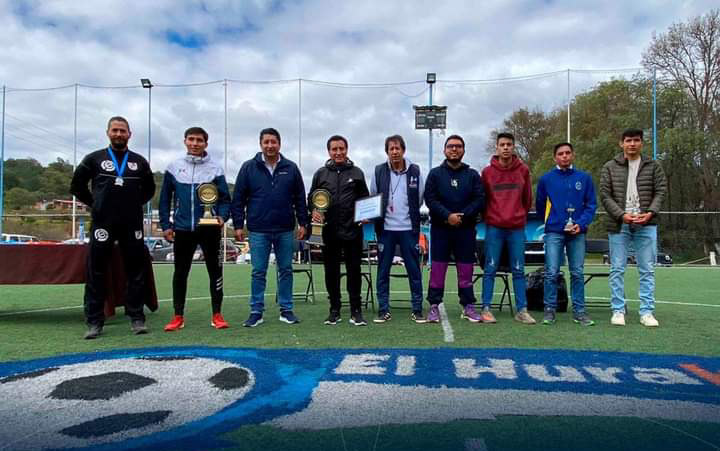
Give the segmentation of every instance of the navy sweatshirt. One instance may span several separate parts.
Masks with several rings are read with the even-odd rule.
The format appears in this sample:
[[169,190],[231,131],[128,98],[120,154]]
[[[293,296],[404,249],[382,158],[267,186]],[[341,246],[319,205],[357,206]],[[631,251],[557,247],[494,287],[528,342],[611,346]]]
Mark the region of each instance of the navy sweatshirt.
[[266,166],[260,151],[254,158],[245,162],[242,166],[237,177],[231,207],[234,229],[242,229],[246,220],[248,230],[254,232],[281,232],[292,231],[295,226],[295,218],[300,226],[306,227],[309,221],[305,195],[304,183],[300,172],[296,164],[281,155],[272,175]]
[[[584,234],[594,217],[597,206],[594,187],[592,179],[588,173],[571,168],[564,170],[555,168],[542,176],[538,183],[536,195],[536,210],[541,218],[547,217],[545,224],[545,232],[564,233],[564,228],[568,218],[567,208],[573,208],[572,216],[574,223],[580,225],[581,230]],[[546,213],[548,199],[550,204],[550,211]]]
[[481,178],[477,171],[463,162],[458,169],[452,169],[445,160],[441,165],[432,169],[429,173],[425,184],[424,199],[430,211],[433,226],[440,226],[447,225],[448,216],[452,213],[463,213],[461,227],[474,227],[476,223],[478,214],[485,208],[485,194]]

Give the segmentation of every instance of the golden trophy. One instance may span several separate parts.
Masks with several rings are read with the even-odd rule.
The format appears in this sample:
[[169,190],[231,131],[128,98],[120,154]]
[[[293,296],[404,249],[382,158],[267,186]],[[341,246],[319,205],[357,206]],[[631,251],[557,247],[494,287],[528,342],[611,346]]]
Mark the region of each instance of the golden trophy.
[[212,183],[203,183],[198,186],[197,189],[198,196],[204,208],[204,212],[198,223],[199,226],[219,226],[220,222],[218,218],[212,214],[212,208],[218,200],[218,188]]
[[[331,195],[329,191],[325,189],[317,189],[311,195],[310,199],[313,209],[323,214],[329,209],[331,201]],[[323,245],[322,234],[324,223],[315,223],[314,221],[311,225],[311,235],[307,243],[318,245]]]

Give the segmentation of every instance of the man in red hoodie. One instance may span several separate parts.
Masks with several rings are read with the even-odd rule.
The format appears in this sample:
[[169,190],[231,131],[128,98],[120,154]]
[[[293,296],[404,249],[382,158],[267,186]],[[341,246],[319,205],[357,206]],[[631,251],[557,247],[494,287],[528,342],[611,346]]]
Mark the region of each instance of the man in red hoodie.
[[496,319],[490,311],[494,290],[495,275],[498,269],[502,248],[507,243],[517,310],[515,320],[525,324],[533,324],[537,322],[527,313],[526,284],[524,270],[525,228],[528,213],[532,203],[532,190],[529,169],[514,153],[515,143],[514,135],[508,133],[498,133],[496,140],[496,153],[488,166],[483,169],[482,176],[486,194],[486,209],[484,213],[484,220],[486,225],[485,244],[485,256],[482,292],[483,309],[481,315],[482,322],[495,323]]

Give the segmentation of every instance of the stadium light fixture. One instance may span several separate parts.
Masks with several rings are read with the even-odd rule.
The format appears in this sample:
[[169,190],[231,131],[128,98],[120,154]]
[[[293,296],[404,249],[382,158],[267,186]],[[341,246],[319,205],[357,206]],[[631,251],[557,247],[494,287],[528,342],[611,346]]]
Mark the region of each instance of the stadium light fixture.
[[[150,166],[151,160],[151,101],[152,89],[153,85],[149,78],[141,78],[140,80],[141,84],[144,89],[148,89],[148,163]],[[152,201],[148,202],[147,210],[148,232],[146,236],[148,237],[152,236]]]

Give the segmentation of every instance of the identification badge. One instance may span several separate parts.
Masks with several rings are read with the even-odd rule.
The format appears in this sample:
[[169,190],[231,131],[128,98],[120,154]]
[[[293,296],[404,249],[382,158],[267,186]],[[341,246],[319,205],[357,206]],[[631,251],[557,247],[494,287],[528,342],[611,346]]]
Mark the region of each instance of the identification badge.
[[121,188],[124,184],[124,181],[122,177],[116,177],[114,185],[115,184],[117,186],[121,186]]

